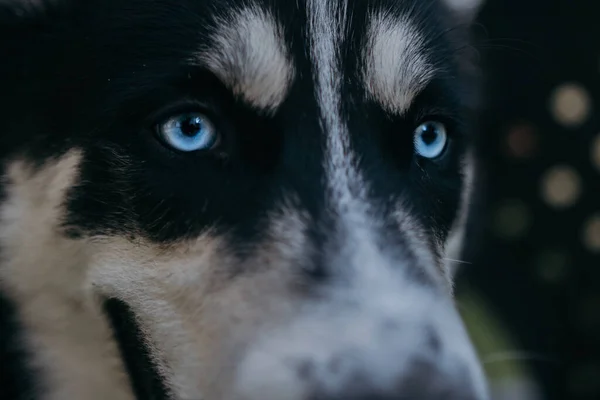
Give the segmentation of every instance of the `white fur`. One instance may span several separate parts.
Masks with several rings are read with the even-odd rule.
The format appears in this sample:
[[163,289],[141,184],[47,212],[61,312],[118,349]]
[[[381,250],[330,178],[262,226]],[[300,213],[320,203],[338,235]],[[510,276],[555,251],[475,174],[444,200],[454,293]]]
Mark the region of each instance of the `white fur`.
[[230,88],[235,94],[240,96],[253,106],[270,111],[275,110],[284,100],[294,77],[294,67],[285,42],[282,28],[270,13],[253,5],[242,9],[236,10],[222,17],[217,17],[215,24],[217,31],[212,37],[211,44],[201,49],[198,58],[200,62],[204,64]]
[[[316,395],[338,397],[344,394],[357,378],[374,391],[382,393],[393,393],[401,377],[409,372],[415,361],[433,362],[448,380],[464,378],[456,366],[465,363],[469,368],[465,377],[471,377],[475,391],[483,400],[487,396],[481,369],[477,367],[477,359],[453,307],[447,299],[439,298],[427,289],[417,286],[401,274],[381,274],[379,279],[330,292],[325,301],[305,305],[291,323],[279,326],[268,334],[262,335],[239,366],[237,383],[230,398],[237,400],[257,400],[268,398],[291,400],[303,400]],[[428,328],[440,337],[441,353],[436,353],[428,344]],[[302,368],[306,368],[308,377],[300,377]]]
[[380,103],[383,108],[394,114],[402,114],[408,110],[415,96],[427,85],[434,75],[435,69],[428,61],[423,51],[424,41],[418,30],[412,24],[408,18],[399,18],[387,13],[379,13],[371,17],[366,42],[364,46],[364,67],[363,78],[367,93],[373,99]]
[[332,199],[336,206],[343,208],[348,206],[353,201],[350,186],[355,186],[361,191],[364,185],[356,167],[356,158],[351,148],[347,126],[341,115],[342,105],[341,94],[342,74],[340,70],[341,59],[340,46],[345,36],[347,21],[347,0],[308,0],[307,5],[309,17],[309,24],[308,31],[310,36],[312,61],[315,68],[315,79],[316,83],[315,92],[321,112],[321,127],[327,138],[326,157],[326,167],[327,177]]
[[132,396],[112,334],[88,285],[87,267],[89,260],[88,248],[82,243],[65,238],[58,224],[63,216],[66,190],[76,182],[81,153],[74,150],[59,159],[50,162],[37,169],[22,160],[13,161],[7,166],[6,181],[6,197],[0,209],[0,246],[3,260],[0,266],[0,288],[17,305],[20,319],[25,329],[25,339],[31,352],[33,365],[42,372],[43,399],[52,400],[77,399],[104,400],[131,400]]
[[[447,380],[470,378],[476,394],[482,399],[487,399],[484,375],[448,292],[439,290],[444,284],[427,288],[411,279],[410,274],[415,266],[404,260],[401,254],[393,259],[376,248],[374,242],[356,243],[359,237],[344,231],[348,241],[330,262],[336,265],[342,276],[317,293],[314,301],[303,299],[299,302],[291,302],[289,311],[282,322],[267,325],[267,329],[262,331],[238,365],[233,386],[226,393],[226,398],[236,400],[257,400],[267,398],[287,400],[303,400],[312,396],[318,391],[320,395],[341,396],[359,375],[372,390],[392,393],[402,376],[408,372],[415,361],[433,362]],[[410,249],[426,266],[426,273],[441,276],[434,266],[435,262],[431,253],[425,248],[420,227],[399,209],[397,217],[400,230],[411,230],[408,236]],[[441,352],[436,354],[427,342],[428,332],[433,332],[440,340]],[[301,368],[307,368],[309,377],[301,377]],[[326,244],[322,251],[328,252]],[[464,371],[456,366],[464,366]]]
[[316,94],[321,115],[321,127],[326,138],[325,167],[329,192],[328,199],[332,207],[338,211],[343,217],[344,228],[358,228],[357,235],[369,234],[365,231],[368,224],[365,220],[369,207],[366,201],[367,186],[358,169],[358,160],[351,146],[348,128],[341,115],[342,109],[341,89],[342,81],[340,46],[346,35],[347,15],[347,0],[308,0],[307,5],[309,17],[309,33],[311,42],[312,60],[315,68]]

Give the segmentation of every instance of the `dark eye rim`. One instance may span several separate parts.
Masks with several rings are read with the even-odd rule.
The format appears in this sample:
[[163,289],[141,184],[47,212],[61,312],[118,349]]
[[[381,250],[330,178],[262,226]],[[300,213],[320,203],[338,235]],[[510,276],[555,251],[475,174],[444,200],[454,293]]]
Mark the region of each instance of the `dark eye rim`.
[[456,131],[458,122],[452,118],[444,115],[427,114],[415,121],[413,132],[413,141],[414,139],[414,135],[420,126],[427,123],[439,123],[444,127],[446,135],[446,142],[442,151],[438,156],[431,158],[423,156],[414,151],[414,157],[422,162],[428,162],[437,163],[441,162],[448,157],[448,153],[450,153],[452,149]]
[[[153,135],[156,141],[164,148],[173,153],[180,155],[188,155],[209,154],[218,155],[222,157],[226,151],[227,140],[227,136],[221,128],[222,125],[220,115],[217,110],[207,104],[192,100],[185,100],[170,105],[162,109],[153,115],[150,119],[147,128]],[[186,151],[178,150],[168,143],[161,133],[161,127],[170,119],[182,115],[189,115],[191,114],[200,114],[206,117],[213,125],[218,135],[216,143],[210,148],[193,151]]]

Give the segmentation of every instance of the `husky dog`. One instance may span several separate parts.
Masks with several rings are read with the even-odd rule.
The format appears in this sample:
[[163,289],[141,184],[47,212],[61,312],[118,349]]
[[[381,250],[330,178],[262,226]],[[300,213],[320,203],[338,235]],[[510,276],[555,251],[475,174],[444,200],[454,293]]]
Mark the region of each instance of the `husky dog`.
[[1,296],[0,395],[3,399],[80,400],[174,399],[179,400],[317,400],[350,399],[485,400],[488,396],[483,372],[452,299],[452,274],[446,262],[451,241],[460,236],[470,180],[470,68],[464,58],[474,1],[417,0],[1,0],[0,5],[0,292]]

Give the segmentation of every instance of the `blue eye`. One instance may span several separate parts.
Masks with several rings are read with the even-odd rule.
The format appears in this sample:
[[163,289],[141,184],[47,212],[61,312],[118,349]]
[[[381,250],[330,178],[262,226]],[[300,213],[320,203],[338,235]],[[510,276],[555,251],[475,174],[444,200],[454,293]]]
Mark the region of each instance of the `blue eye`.
[[433,121],[428,121],[418,126],[414,133],[414,144],[416,153],[422,157],[432,159],[436,158],[443,154],[444,150],[446,149],[448,138],[445,126],[441,123]]
[[189,113],[187,114],[180,114],[170,118],[158,126],[158,133],[161,139],[169,146],[179,151],[188,152],[213,149],[219,143],[219,136],[213,123],[204,114],[198,113]]

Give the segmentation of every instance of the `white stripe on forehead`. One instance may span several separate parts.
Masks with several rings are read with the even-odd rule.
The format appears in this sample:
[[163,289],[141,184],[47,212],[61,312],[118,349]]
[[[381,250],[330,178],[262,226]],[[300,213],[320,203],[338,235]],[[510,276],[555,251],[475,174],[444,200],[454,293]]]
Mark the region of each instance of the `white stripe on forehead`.
[[347,0],[307,0],[307,9],[309,16],[309,31],[311,42],[311,54],[315,69],[316,95],[321,113],[321,123],[323,131],[327,135],[326,160],[326,173],[334,204],[343,208],[349,207],[351,203],[357,206],[355,197],[365,197],[360,194],[365,189],[356,165],[356,158],[351,150],[348,128],[342,117],[342,104],[341,95],[342,77],[340,53],[340,47],[345,37],[347,22]]
[[[341,47],[347,35],[348,15],[347,0],[307,0],[307,10],[309,18],[309,33],[316,86],[315,91],[321,114],[321,127],[326,136],[325,169],[329,193],[327,199],[331,208],[335,210],[339,218],[337,222],[342,231],[343,250],[338,250],[330,262],[342,262],[345,271],[351,270],[361,285],[375,287],[384,285],[389,276],[390,268],[395,269],[398,262],[397,255],[387,254],[381,250],[385,238],[380,236],[382,222],[368,196],[369,187],[367,182],[359,169],[359,159],[352,149],[349,129],[343,115],[342,90],[343,74],[342,70]],[[429,254],[422,255],[417,247],[410,250],[419,253],[420,262],[433,265],[434,261]],[[412,224],[412,229],[404,232],[405,235],[418,235],[418,228],[417,224]],[[402,225],[408,223],[407,216],[401,221]],[[423,241],[417,240],[412,241],[417,245]]]
[[379,241],[376,234],[378,221],[370,213],[370,205],[367,198],[368,187],[358,168],[358,157],[353,153],[347,123],[343,118],[341,93],[342,87],[341,53],[340,48],[345,38],[347,25],[347,0],[307,0],[307,8],[309,19],[309,32],[311,40],[311,54],[315,70],[316,96],[320,108],[322,129],[326,137],[325,166],[327,185],[329,191],[327,199],[330,206],[339,214],[338,227],[342,229],[343,248],[330,263],[342,262],[347,273],[352,270],[359,282],[365,285],[369,282],[380,282],[390,264],[380,252],[378,246]]
[[286,46],[282,28],[271,13],[261,9],[256,4],[246,8],[242,8],[218,18],[215,23],[217,30],[211,37],[211,44],[203,47],[197,57],[200,62],[205,65],[227,86],[235,93],[254,106],[269,111],[276,109],[283,101],[294,78],[294,67],[289,55],[289,50]]
[[363,77],[366,90],[369,96],[380,104],[386,111],[396,114],[401,114],[407,111],[415,97],[429,82],[433,78],[434,68],[427,60],[422,51],[424,43],[423,38],[406,17],[396,17],[386,13],[380,13],[372,16],[369,27],[364,52],[364,66]]

